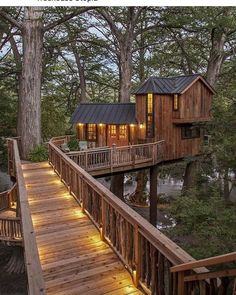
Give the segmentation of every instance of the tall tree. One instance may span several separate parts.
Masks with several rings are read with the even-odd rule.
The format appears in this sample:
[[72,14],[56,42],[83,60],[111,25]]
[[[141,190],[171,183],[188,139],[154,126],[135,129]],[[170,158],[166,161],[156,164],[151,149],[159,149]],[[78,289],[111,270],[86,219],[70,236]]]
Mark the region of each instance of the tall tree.
[[24,17],[23,22],[19,22],[8,13],[2,9],[0,11],[0,15],[13,26],[17,27],[21,32],[23,43],[22,72],[21,81],[22,91],[19,92],[19,97],[18,118],[19,116],[17,132],[21,139],[22,158],[27,158],[30,151],[34,146],[41,143],[41,84],[42,62],[43,37],[45,32],[83,12],[84,12],[92,8],[75,9],[73,12],[46,24],[43,21],[43,8],[39,7],[25,7],[24,12]]

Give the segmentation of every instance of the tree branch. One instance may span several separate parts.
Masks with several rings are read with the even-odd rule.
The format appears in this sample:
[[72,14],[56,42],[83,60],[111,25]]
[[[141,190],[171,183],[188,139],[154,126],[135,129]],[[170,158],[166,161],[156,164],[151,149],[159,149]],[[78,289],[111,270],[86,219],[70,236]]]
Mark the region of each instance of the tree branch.
[[22,25],[13,18],[7,13],[5,12],[1,9],[0,10],[0,15],[8,22],[12,25],[16,27],[21,30],[22,29]]
[[76,16],[83,13],[95,8],[96,7],[86,7],[79,9],[74,12],[59,19],[51,23],[50,23],[44,27],[43,31],[45,32],[52,29],[57,26]]

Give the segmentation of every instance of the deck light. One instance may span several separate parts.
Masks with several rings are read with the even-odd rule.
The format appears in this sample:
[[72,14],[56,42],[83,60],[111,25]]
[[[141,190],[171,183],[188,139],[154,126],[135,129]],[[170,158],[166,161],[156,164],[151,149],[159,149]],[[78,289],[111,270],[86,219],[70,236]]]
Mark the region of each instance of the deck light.
[[102,127],[105,125],[101,123],[100,122],[99,126]]
[[140,126],[140,130],[141,129],[145,126],[144,125],[142,121],[139,126]]
[[81,128],[83,125],[82,123],[78,123],[78,124]]
[[134,126],[134,124],[130,124],[130,127],[133,128]]

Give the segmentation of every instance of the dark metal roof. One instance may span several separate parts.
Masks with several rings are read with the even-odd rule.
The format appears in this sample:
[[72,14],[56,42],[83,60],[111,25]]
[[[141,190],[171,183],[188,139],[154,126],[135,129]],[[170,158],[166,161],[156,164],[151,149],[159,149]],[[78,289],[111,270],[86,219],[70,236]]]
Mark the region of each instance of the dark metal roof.
[[200,78],[209,88],[214,94],[214,90],[212,88],[203,77],[199,74],[193,74],[191,75],[182,76],[170,77],[163,78],[161,77],[151,77],[142,84],[134,93],[135,94],[144,94],[148,93],[163,94],[179,94],[183,92],[191,83]]
[[71,119],[71,123],[75,124],[76,123],[92,123],[97,124],[101,123],[108,124],[136,124],[137,122],[135,116],[135,104],[131,103],[81,103],[78,107],[73,114]]

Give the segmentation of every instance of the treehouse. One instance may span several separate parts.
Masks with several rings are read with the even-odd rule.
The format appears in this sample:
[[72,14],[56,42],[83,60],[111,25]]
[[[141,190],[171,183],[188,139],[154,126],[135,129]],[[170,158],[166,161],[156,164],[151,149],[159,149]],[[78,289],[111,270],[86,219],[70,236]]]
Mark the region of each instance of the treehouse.
[[76,125],[77,135],[79,141],[86,141],[88,147],[98,147],[115,145],[120,146],[131,144],[149,143],[164,140],[165,142],[165,160],[172,160],[199,154],[203,141],[204,133],[202,127],[202,123],[210,120],[211,100],[215,91],[200,74],[163,78],[151,77],[146,81],[134,92],[136,100],[135,104],[130,103],[102,104],[80,104],[72,117],[71,122]]

